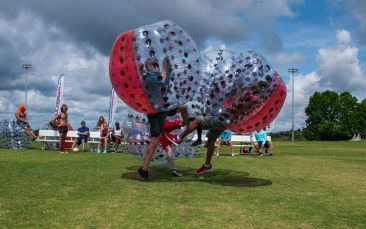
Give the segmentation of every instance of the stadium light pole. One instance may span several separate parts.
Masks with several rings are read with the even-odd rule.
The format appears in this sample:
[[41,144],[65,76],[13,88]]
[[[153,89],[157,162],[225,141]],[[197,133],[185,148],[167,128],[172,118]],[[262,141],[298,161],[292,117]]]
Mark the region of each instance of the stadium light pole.
[[28,80],[28,69],[29,71],[32,67],[32,64],[26,63],[27,64],[23,64],[22,63],[21,68],[25,70],[26,76],[25,91],[25,105],[28,109],[27,102],[27,96]]
[[292,136],[291,138],[293,143],[294,141],[294,74],[299,72],[299,69],[297,68],[290,68],[289,67],[288,72],[292,74]]

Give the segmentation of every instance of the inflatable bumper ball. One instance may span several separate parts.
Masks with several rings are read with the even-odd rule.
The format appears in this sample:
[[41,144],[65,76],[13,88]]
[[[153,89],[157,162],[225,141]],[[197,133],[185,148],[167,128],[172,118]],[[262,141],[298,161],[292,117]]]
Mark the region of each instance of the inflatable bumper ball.
[[114,89],[121,99],[130,107],[136,111],[143,113],[156,113],[170,110],[188,102],[192,99],[195,94],[200,81],[200,55],[194,42],[187,33],[173,22],[169,21],[162,21],[157,23],[140,27],[140,28],[128,31],[121,34],[116,38],[111,51],[109,68],[111,82]]
[[8,141],[10,136],[9,123],[7,120],[1,120],[0,123],[0,148],[9,148],[8,145],[9,145]]
[[27,149],[30,145],[32,142],[31,138],[28,136],[20,125],[18,125],[16,121],[10,121],[4,120],[0,122],[0,146],[1,144],[4,148],[13,149]]
[[263,128],[272,122],[278,114],[284,103],[286,96],[286,88],[284,83],[279,75],[261,55],[252,51],[244,53],[238,54],[225,50],[211,51],[203,55],[202,62],[203,80],[206,86],[204,89],[205,95],[205,105],[207,112],[217,116],[231,131],[242,133],[248,133]]

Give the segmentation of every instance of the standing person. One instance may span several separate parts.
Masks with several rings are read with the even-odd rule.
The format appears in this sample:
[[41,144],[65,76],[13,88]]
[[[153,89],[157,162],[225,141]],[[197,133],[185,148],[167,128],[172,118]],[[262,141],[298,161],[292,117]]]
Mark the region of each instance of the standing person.
[[231,156],[233,157],[235,156],[232,143],[231,141],[232,133],[230,130],[224,130],[221,134],[218,140],[219,141],[217,147],[216,156],[219,156],[219,150],[221,145],[226,145],[230,147],[231,152]]
[[[168,111],[164,111],[156,113],[147,114],[148,121],[150,125],[150,135],[151,139],[150,143],[147,147],[144,159],[143,165],[137,171],[141,179],[145,181],[149,181],[148,170],[149,164],[156,149],[160,141],[161,135],[162,134],[164,121],[167,116],[172,116],[177,113],[181,113],[185,124],[189,124],[189,117],[187,109],[185,105],[180,106],[180,107],[172,109]],[[163,93],[160,89],[160,85],[168,85],[170,78],[170,63],[168,57],[164,58],[163,63],[163,67],[162,72],[159,72],[159,65],[158,61],[156,57],[150,57],[145,62],[145,68],[147,72],[146,74],[141,73],[145,79],[145,80],[150,86],[151,90],[153,90],[152,94],[158,95],[151,99],[157,99],[162,97],[156,93]],[[160,101],[156,101],[157,103]]]
[[103,116],[100,116],[97,123],[95,128],[98,130],[101,130],[103,126],[103,125],[105,122],[105,120]]
[[226,130],[226,125],[225,127],[224,122],[220,121],[218,117],[212,116],[198,116],[193,120],[181,134],[176,137],[171,137],[167,136],[170,141],[177,145],[181,143],[182,139],[183,139],[189,134],[195,130],[200,127],[204,130],[209,130],[206,136],[207,138],[207,150],[205,162],[202,166],[195,169],[195,173],[198,174],[211,171],[212,169],[211,161],[213,153],[214,153],[215,143],[217,139],[224,130]]
[[78,147],[81,143],[84,152],[84,144],[86,143],[89,136],[89,129],[90,128],[86,127],[86,124],[84,120],[82,121],[81,122],[81,126],[82,127],[78,128],[78,132],[77,134],[79,135],[74,142],[72,146],[72,149],[74,149],[75,145],[75,143]]
[[264,128],[260,130],[258,130],[252,133],[253,138],[254,142],[253,144],[258,155],[259,156],[263,156],[263,154],[261,151],[262,147],[263,147],[268,151],[269,155],[269,156],[273,156],[272,149],[273,148],[272,143],[271,141],[267,141],[267,138],[266,129]]
[[68,130],[68,113],[67,115],[68,108],[66,104],[62,104],[60,111],[62,111],[56,115],[54,120],[53,121],[53,122],[57,122],[56,120],[58,120],[58,129],[60,135],[59,140],[59,152],[61,153],[65,153],[64,148],[64,146]]
[[115,153],[119,152],[118,151],[118,148],[121,143],[124,142],[124,137],[122,133],[122,128],[121,130],[119,121],[116,121],[115,123],[115,127],[112,133],[112,140],[115,144]]
[[107,124],[108,123],[103,123],[102,128],[100,130],[100,136],[98,144],[98,148],[97,153],[100,154],[101,152],[100,148],[102,143],[104,143],[104,149],[103,153],[106,154],[107,152],[107,148],[110,134],[110,130]]
[[30,126],[29,122],[26,116],[26,107],[22,104],[20,104],[16,113],[15,114],[17,124],[22,127],[27,135],[30,136],[33,140],[33,141],[37,138],[32,129]]
[[168,162],[171,168],[171,173],[172,171],[173,176],[181,177],[182,175],[177,169],[174,163],[173,157],[172,155],[172,151],[173,143],[167,138],[173,138],[175,134],[169,133],[174,130],[181,128],[181,121],[179,120],[175,120],[171,121],[165,120],[164,123],[163,129],[160,140],[160,143],[162,147],[166,152]]

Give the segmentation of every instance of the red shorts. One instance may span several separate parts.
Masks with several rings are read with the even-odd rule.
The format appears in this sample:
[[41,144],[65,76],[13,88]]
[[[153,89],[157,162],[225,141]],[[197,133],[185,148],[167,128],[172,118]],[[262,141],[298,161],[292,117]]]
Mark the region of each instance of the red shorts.
[[170,138],[175,137],[178,135],[176,134],[171,134],[170,132],[181,127],[181,124],[179,120],[175,120],[171,122],[164,121],[163,131],[160,140],[160,144],[161,144],[163,149],[166,150],[167,146],[171,146],[170,147],[174,144],[165,136],[167,136]]
[[173,143],[166,137],[166,135],[170,138],[175,137],[178,135],[176,134],[166,133],[166,134],[165,136],[164,131],[162,137],[161,135],[160,143],[163,149],[164,149],[165,151],[168,146],[172,147]]

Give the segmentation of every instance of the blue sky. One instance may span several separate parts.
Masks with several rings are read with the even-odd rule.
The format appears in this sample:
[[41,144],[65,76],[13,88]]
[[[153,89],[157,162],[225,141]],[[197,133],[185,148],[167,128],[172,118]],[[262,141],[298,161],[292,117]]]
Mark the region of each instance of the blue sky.
[[[163,20],[172,20],[182,27],[192,36],[201,52],[210,49],[226,48],[236,52],[252,50],[258,51],[268,59],[284,79],[288,87],[288,98],[277,120],[274,131],[291,129],[291,94],[290,79],[287,69],[291,67],[297,67],[301,70],[295,78],[295,128],[303,128],[306,118],[304,111],[309,98],[314,92],[328,89],[340,92],[345,90],[349,91],[359,99],[366,99],[366,1],[360,0],[341,1],[289,0],[231,0],[227,1],[213,0],[176,0],[172,1],[158,0],[153,1],[143,0],[130,1],[124,0],[88,1],[87,7],[84,1],[48,1],[4,0],[0,9],[0,108],[0,119],[11,119],[18,104],[24,101],[24,73],[20,68],[21,63],[27,62],[32,63],[33,67],[29,74],[30,81],[28,94],[29,98],[29,117],[34,128],[38,128],[51,119],[54,107],[57,76],[65,72],[65,100],[70,108],[70,121],[75,128],[83,118],[93,126],[100,115],[108,116],[110,87],[108,72],[109,53],[114,40],[119,33]],[[118,108],[117,119],[122,120],[130,110],[120,101]]]

